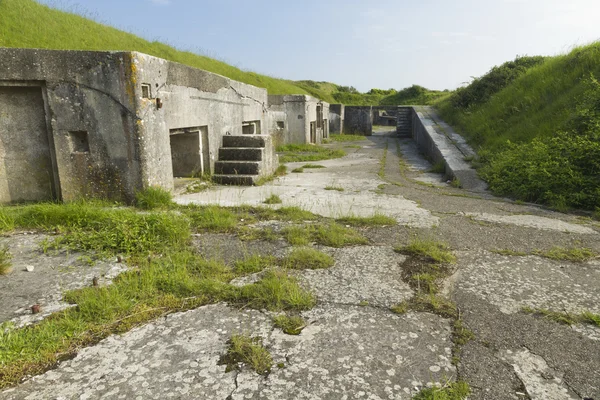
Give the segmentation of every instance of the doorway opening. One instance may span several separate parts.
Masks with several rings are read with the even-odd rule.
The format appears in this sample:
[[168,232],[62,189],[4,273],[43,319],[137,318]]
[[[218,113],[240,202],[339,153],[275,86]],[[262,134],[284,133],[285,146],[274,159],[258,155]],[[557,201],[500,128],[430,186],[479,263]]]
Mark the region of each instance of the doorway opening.
[[211,172],[210,165],[210,151],[208,137],[208,126],[199,127],[179,128],[170,130],[170,141],[173,178],[193,177],[197,177]]

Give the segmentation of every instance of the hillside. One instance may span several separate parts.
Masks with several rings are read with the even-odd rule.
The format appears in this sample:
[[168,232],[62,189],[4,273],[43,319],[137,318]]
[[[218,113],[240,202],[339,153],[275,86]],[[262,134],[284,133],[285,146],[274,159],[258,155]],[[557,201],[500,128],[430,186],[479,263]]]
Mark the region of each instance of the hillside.
[[600,207],[600,85],[596,79],[600,76],[600,42],[574,49],[569,54],[552,57],[523,57],[494,68],[487,74],[438,103],[437,107],[445,120],[456,128],[478,151],[480,173],[495,193],[523,200],[547,204],[559,209],[580,208],[596,210]]
[[189,52],[181,51],[159,42],[150,42],[134,35],[93,21],[78,15],[57,10],[38,3],[33,0],[0,0],[0,47],[9,47],[84,50],[110,50],[137,51],[195,67],[226,76],[232,79],[267,89],[271,94],[309,94],[301,87],[296,85],[291,81],[274,78],[252,72],[244,71],[220,61]]

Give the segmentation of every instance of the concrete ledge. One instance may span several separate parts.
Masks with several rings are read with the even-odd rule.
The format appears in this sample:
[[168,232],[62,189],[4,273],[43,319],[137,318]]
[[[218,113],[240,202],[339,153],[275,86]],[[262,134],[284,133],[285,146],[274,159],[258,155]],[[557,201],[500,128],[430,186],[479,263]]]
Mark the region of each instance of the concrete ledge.
[[444,162],[445,166],[445,174],[447,178],[459,180],[462,188],[473,191],[483,191],[487,189],[487,184],[479,178],[478,174],[464,158],[475,154],[473,150],[468,146],[462,137],[452,130],[449,126],[443,122],[431,107],[413,107],[412,136],[421,151],[422,151],[435,163]]

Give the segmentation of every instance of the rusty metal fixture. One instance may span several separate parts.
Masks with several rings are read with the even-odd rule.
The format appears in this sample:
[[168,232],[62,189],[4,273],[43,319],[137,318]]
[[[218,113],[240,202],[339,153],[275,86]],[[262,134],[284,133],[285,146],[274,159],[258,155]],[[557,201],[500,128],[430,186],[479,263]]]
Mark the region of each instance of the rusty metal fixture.
[[35,304],[31,306],[31,310],[32,314],[37,314],[41,312],[41,306],[39,304]]

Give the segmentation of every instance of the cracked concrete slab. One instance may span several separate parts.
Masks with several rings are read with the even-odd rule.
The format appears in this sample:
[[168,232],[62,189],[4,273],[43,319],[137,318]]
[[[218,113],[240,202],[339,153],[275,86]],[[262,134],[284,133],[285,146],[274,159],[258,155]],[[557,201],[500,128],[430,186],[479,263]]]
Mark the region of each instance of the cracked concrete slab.
[[458,252],[460,267],[454,279],[457,290],[473,293],[497,307],[504,313],[515,313],[526,307],[547,309],[559,312],[580,313],[584,311],[600,313],[600,264],[596,261],[577,263],[551,260],[535,256],[518,257],[501,255],[483,251],[474,252]]
[[598,232],[587,226],[566,222],[559,219],[548,218],[542,216],[522,214],[524,215],[499,215],[487,213],[460,213],[479,221],[495,223],[508,224],[539,229],[573,233],[582,234],[598,234]]
[[[91,285],[94,277],[98,277],[100,285],[108,285],[113,278],[126,269],[125,265],[114,261],[99,260],[90,265],[81,259],[83,253],[60,251],[49,251],[44,255],[40,245],[44,240],[49,239],[48,235],[33,233],[21,233],[0,239],[0,245],[7,246],[12,256],[12,272],[0,278],[0,323],[9,320],[18,326],[28,325],[41,320],[51,314],[72,306],[62,301],[64,291],[77,289]],[[41,307],[41,312],[37,314],[31,314],[30,306],[38,303]],[[27,267],[33,267],[32,272],[27,271]]]
[[[273,329],[268,315],[252,310],[235,311],[222,303],[171,315],[120,336],[111,336],[95,346],[82,350],[74,359],[64,362],[60,366],[17,387],[1,392],[6,400],[52,398],[160,399],[165,398],[247,399],[252,398],[293,399],[338,399],[351,392],[360,397],[375,399],[407,399],[422,386],[454,376],[455,370],[451,363],[450,327],[448,322],[431,314],[410,314],[399,316],[388,311],[367,307],[321,305],[303,315],[310,323],[299,336],[290,336]],[[218,365],[219,357],[226,352],[226,342],[234,332],[263,336],[265,346],[272,352],[274,363],[283,363],[283,368],[274,367],[266,378],[248,370],[225,373],[225,365]]]
[[407,284],[400,279],[402,271],[400,265],[407,257],[396,253],[389,247],[362,246],[337,249],[330,249],[326,251],[335,257],[335,265],[328,269],[297,271],[302,281],[317,297],[320,302],[325,302],[357,305],[364,301],[370,305],[388,308],[413,296],[413,292]]

